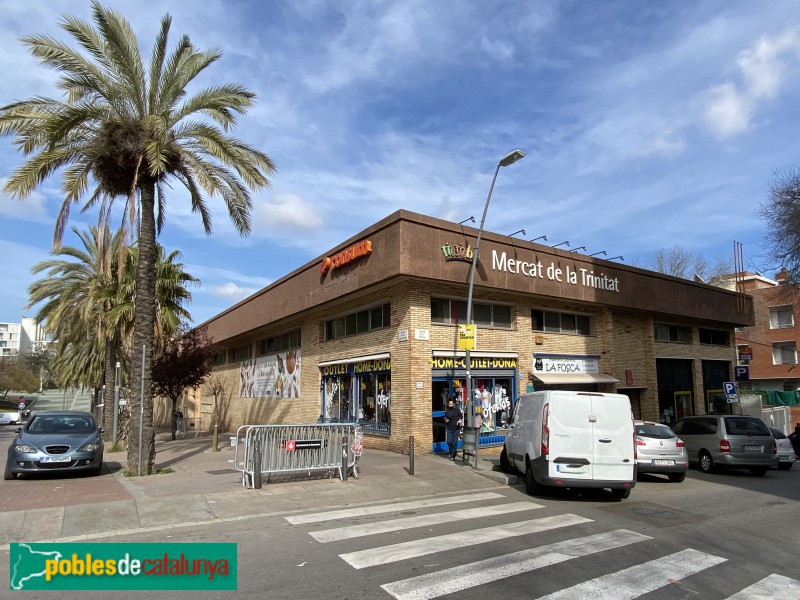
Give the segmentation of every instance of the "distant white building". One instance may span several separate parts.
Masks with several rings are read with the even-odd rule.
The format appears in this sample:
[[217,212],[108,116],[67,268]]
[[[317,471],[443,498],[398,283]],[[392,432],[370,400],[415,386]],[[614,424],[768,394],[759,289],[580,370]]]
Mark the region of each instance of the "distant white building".
[[0,357],[23,355],[29,354],[42,348],[47,346],[50,342],[43,328],[34,319],[23,317],[21,323],[0,322]]

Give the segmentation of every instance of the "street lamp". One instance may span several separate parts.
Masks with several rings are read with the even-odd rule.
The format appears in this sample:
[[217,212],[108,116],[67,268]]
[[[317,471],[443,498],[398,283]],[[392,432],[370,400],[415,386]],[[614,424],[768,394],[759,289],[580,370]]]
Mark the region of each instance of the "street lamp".
[[624,261],[624,257],[621,255],[613,257],[612,257],[608,259],[609,261],[612,260],[619,259]]
[[559,243],[552,246],[554,248],[558,247],[559,246],[565,245],[568,247],[570,246],[570,242],[569,241],[565,241],[560,243]]
[[[509,166],[525,157],[525,152],[516,149],[502,157],[497,165],[486,200],[473,254],[469,276],[466,320],[468,325],[473,325],[472,318],[472,311],[474,280],[474,276],[479,255],[479,248],[488,208],[498,173],[501,167]],[[475,428],[475,407],[472,387],[471,372],[471,350],[468,344],[466,351],[466,388],[468,413],[466,423],[468,427]],[[473,466],[477,469],[477,452],[479,444],[479,432],[475,431],[474,449],[475,457]]]
[[603,255],[607,255],[607,252],[604,250],[588,255],[591,256],[597,256],[601,254]]
[[545,241],[547,241],[547,239],[546,235],[543,235],[529,240],[530,242],[534,242],[538,240],[542,239]]
[[586,247],[584,246],[583,246],[570,250],[570,252],[577,252],[580,250],[586,250]]
[[524,235],[526,234],[525,229],[521,229],[509,234],[508,233],[509,237],[511,237],[520,233],[521,233]]

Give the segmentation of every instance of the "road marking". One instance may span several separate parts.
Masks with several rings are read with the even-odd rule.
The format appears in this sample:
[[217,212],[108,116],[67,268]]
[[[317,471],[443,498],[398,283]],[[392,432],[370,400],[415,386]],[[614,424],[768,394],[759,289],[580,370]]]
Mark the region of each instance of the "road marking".
[[424,500],[403,502],[381,505],[375,505],[356,508],[344,509],[284,517],[290,524],[306,524],[346,518],[387,513],[400,511],[470,502],[481,500],[492,500],[505,497],[503,495],[493,492],[438,498],[433,498]]
[[403,530],[465,519],[474,519],[542,508],[544,506],[531,502],[523,501],[499,505],[458,510],[444,511],[433,514],[387,520],[371,523],[354,525],[332,529],[310,532],[309,534],[319,542],[324,543],[387,532]]
[[664,557],[646,562],[605,576],[596,578],[542,597],[538,600],[584,600],[588,598],[595,600],[626,600],[635,598],[665,586],[672,580],[679,580],[728,560],[727,559],[691,549],[687,549]]
[[505,578],[524,573],[572,559],[639,542],[653,538],[627,530],[618,530],[605,533],[572,539],[467,564],[380,586],[397,600],[427,600]]
[[565,514],[556,516],[477,529],[375,548],[338,555],[356,569],[391,563],[411,558],[442,552],[449,552],[455,549],[544,531],[557,528],[591,522],[592,520],[572,514]]
[[776,574],[771,575],[731,596],[726,600],[773,600],[777,598],[800,598],[800,581]]

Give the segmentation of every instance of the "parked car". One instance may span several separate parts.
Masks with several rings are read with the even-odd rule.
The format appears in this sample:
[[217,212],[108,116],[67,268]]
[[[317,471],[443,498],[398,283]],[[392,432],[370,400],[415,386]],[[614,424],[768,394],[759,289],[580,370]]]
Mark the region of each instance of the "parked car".
[[635,429],[637,454],[636,463],[636,474],[666,474],[671,482],[681,482],[685,479],[689,464],[685,444],[668,426],[659,423],[644,421],[636,421],[634,425]]
[[84,471],[94,475],[99,474],[102,468],[104,447],[102,436],[102,428],[98,427],[91,413],[79,411],[40,411],[33,413],[25,426],[17,429],[17,434],[9,447],[4,476],[4,480],[11,480],[21,473]]
[[520,396],[516,404],[500,458],[502,469],[508,472],[513,468],[525,474],[526,491],[531,495],[545,491],[550,485],[568,488],[610,488],[613,495],[621,499],[627,498],[635,484],[635,450],[633,420],[629,397],[619,394],[569,391],[558,390],[527,393]]
[[21,419],[20,412],[16,411],[10,412],[0,412],[0,424],[17,424]]
[[759,418],[740,415],[707,415],[682,417],[670,427],[684,441],[690,463],[697,463],[703,472],[712,473],[717,467],[749,469],[753,475],[763,476],[771,466],[778,466],[777,445],[767,426]]
[[791,441],[782,431],[776,428],[768,428],[775,439],[777,447],[777,454],[779,461],[778,468],[782,470],[787,470],[791,469],[796,459],[795,453],[795,449]]

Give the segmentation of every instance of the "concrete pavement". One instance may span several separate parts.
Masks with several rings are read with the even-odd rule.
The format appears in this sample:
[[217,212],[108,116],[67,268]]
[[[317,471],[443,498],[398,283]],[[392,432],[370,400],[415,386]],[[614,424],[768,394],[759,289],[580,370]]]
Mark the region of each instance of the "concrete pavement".
[[232,464],[234,452],[228,441],[230,436],[220,437],[220,452],[210,452],[211,441],[208,436],[171,441],[168,432],[159,432],[156,441],[158,469],[173,471],[138,478],[123,476],[126,459],[125,453],[106,453],[105,463],[111,474],[95,477],[47,478],[47,493],[35,502],[26,499],[26,484],[40,483],[24,479],[4,482],[0,499],[3,503],[0,519],[0,538],[3,542],[76,541],[99,539],[141,531],[154,531],[171,528],[197,528],[207,524],[334,507],[353,506],[410,497],[433,497],[461,492],[503,487],[518,480],[496,471],[497,451],[489,449],[479,455],[479,469],[435,455],[416,455],[414,476],[408,474],[409,456],[366,449],[359,463],[359,478],[341,482],[336,474],[279,477],[264,483],[261,489],[247,489],[242,486],[241,475]]

